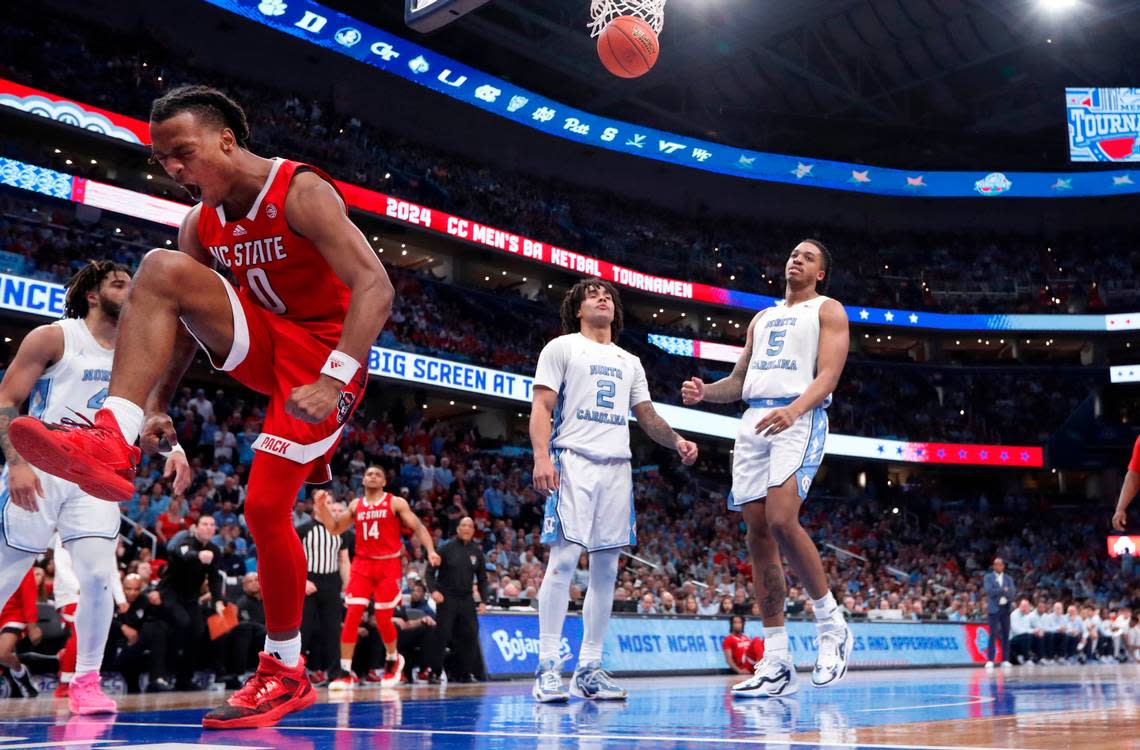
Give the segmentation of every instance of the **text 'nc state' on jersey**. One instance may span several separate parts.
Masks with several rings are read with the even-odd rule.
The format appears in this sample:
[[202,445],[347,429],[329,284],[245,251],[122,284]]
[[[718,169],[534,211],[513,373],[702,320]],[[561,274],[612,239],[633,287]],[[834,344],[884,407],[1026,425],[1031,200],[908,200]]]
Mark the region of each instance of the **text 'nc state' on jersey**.
[[260,266],[278,261],[284,260],[288,257],[282,235],[278,235],[267,238],[236,243],[232,246],[224,245],[211,245],[208,250],[219,262],[228,268],[240,268],[250,266]]

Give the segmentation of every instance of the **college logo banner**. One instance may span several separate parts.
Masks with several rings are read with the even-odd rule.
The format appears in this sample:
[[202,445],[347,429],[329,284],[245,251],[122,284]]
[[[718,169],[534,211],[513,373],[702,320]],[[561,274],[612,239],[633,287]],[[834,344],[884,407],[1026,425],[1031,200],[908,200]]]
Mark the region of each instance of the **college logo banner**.
[[760,152],[694,138],[592,114],[507,82],[310,0],[208,0],[211,4],[278,31],[361,62],[503,118],[556,137],[638,157],[746,179],[903,197],[1048,198],[1140,193],[1140,172],[997,172],[982,165],[975,171],[908,170]]

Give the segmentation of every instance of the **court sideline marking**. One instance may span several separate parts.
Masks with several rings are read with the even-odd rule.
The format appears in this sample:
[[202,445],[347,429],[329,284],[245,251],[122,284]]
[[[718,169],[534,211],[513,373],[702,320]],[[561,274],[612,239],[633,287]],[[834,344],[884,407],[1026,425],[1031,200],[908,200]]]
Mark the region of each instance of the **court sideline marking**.
[[[732,744],[764,745],[773,743],[773,737],[745,737],[723,738],[677,736],[578,734],[540,732],[476,731],[425,729],[310,726],[292,726],[276,725],[273,730],[373,733],[423,735],[544,739],[579,739],[673,743],[686,742],[715,745]],[[971,745],[926,745],[780,739],[781,744],[786,742],[789,746],[864,748],[875,748],[883,750],[1009,750],[1005,748]],[[200,723],[116,722],[112,726],[183,728],[202,730]],[[56,725],[56,722],[34,721],[0,720],[2,724]],[[1035,750],[1032,748],[1021,748],[1021,750]],[[0,750],[7,750],[1,745]],[[88,722],[73,722],[77,724]]]

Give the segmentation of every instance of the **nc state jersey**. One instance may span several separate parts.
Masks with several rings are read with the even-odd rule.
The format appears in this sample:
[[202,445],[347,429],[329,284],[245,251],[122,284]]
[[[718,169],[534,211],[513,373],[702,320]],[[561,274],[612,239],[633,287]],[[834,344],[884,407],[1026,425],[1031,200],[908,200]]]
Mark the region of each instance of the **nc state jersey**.
[[276,158],[264,186],[246,215],[237,219],[228,219],[221,205],[213,210],[201,204],[197,230],[200,244],[209,251],[216,261],[231,272],[239,287],[238,294],[283,318],[302,324],[319,340],[333,346],[338,343],[349,303],[350,290],[337,276],[313,243],[290,228],[285,211],[286,199],[291,182],[298,171],[311,171],[332,184],[331,178],[315,168],[299,162]]
[[59,361],[46,368],[34,385],[29,396],[29,415],[49,423],[59,422],[63,418],[75,418],[73,411],[92,420],[107,397],[114,352],[98,343],[82,319],[66,318],[52,323],[62,329],[64,338],[64,349]]
[[396,557],[404,550],[401,535],[402,523],[390,505],[393,497],[390,493],[385,493],[375,504],[369,504],[367,498],[363,497],[358,499],[355,512],[355,553],[358,558],[379,559]]

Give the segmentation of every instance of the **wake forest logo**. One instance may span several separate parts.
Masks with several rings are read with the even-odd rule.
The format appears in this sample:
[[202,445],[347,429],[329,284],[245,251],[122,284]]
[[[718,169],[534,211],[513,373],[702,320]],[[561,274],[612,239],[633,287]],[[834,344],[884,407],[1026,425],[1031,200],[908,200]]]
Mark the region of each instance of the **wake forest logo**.
[[1070,156],[1073,161],[1117,161],[1140,162],[1140,88],[1068,88],[1066,92],[1067,116],[1070,144]]

